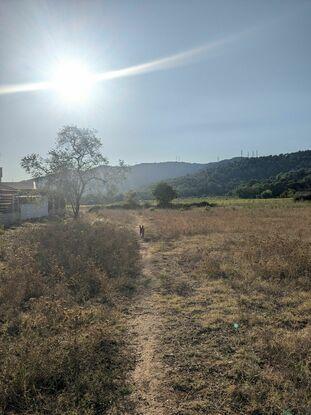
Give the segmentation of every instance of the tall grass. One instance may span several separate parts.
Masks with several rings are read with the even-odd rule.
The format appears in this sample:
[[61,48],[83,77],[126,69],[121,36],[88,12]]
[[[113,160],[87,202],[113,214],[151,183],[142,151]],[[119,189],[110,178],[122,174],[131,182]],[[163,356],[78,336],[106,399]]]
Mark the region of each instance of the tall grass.
[[167,387],[175,391],[178,406],[175,413],[184,413],[188,415],[208,414],[293,414],[306,415],[310,413],[311,403],[310,363],[311,359],[310,311],[311,267],[311,207],[250,209],[214,208],[210,210],[176,211],[150,211],[145,218],[154,239],[167,241],[161,245],[157,265],[161,270],[162,286],[169,309],[166,331],[163,335],[164,360],[170,367]]
[[126,392],[125,374],[132,362],[123,346],[119,302],[135,288],[135,279],[140,267],[137,239],[134,234],[111,223],[70,222],[26,227],[15,231],[3,241],[1,248],[0,313],[1,324],[0,341],[0,413],[63,414],[104,414],[112,406],[116,407],[119,398]]
[[271,231],[299,238],[307,239],[311,239],[311,223],[310,206],[304,207],[280,208],[262,208],[250,209],[246,208],[224,207],[188,210],[184,211],[164,210],[146,211],[144,214],[146,225],[150,225],[147,230],[149,234],[155,239],[176,239],[184,236],[205,235],[219,233],[224,233],[240,235],[249,233],[258,234],[267,234]]

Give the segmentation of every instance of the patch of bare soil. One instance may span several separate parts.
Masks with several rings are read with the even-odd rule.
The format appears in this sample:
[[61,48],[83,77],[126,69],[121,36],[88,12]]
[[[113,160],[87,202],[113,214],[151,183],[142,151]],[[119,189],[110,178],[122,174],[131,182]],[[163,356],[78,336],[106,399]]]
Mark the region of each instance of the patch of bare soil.
[[136,366],[131,376],[130,382],[133,392],[131,396],[132,408],[133,413],[141,415],[168,415],[169,398],[165,384],[165,380],[167,369],[162,362],[161,353],[161,335],[163,328],[163,312],[158,290],[158,283],[154,276],[153,270],[152,253],[152,246],[145,242],[142,242],[141,247],[143,266],[143,271],[141,288],[137,299],[129,310],[128,319],[128,325],[130,344],[133,350],[137,360]]

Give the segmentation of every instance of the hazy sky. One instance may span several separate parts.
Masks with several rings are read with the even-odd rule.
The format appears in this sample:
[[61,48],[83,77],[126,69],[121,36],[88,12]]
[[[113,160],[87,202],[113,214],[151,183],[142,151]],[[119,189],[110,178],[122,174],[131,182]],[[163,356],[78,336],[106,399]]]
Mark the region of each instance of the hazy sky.
[[4,181],[26,177],[19,166],[20,158],[31,152],[45,154],[53,144],[58,129],[67,123],[96,128],[103,139],[105,153],[113,164],[120,158],[129,163],[175,160],[177,155],[184,161],[207,162],[239,155],[242,148],[246,152],[258,149],[259,154],[289,152],[311,147],[311,1],[307,0],[213,0],[152,0],[105,1],[27,0],[0,0],[0,87],[4,85],[50,80],[58,59],[73,59],[86,62],[91,71],[100,72],[121,69],[166,57],[216,42],[216,46],[188,59],[184,64],[162,70],[97,83],[90,96],[82,103],[65,103],[55,91],[47,90],[0,95],[0,163],[4,168]]

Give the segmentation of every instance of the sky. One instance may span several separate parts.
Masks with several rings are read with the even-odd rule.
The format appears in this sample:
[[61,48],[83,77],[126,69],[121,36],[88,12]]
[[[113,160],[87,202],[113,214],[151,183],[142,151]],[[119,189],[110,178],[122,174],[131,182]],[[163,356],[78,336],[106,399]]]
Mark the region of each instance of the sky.
[[0,86],[50,81],[60,60],[72,60],[80,62],[93,73],[105,73],[168,58],[164,63],[152,64],[148,70],[138,70],[131,76],[124,70],[124,76],[100,81],[93,85],[90,94],[81,102],[67,102],[57,91],[48,89],[0,94],[0,164],[3,168],[4,181],[18,180],[28,178],[20,166],[21,157],[33,152],[45,155],[54,144],[57,132],[63,126],[69,124],[96,129],[103,142],[103,151],[113,165],[120,159],[129,164],[144,162],[177,160],[203,163],[237,156],[258,151],[259,155],[276,154],[311,148],[311,0],[190,0],[67,1],[63,0],[0,0]]

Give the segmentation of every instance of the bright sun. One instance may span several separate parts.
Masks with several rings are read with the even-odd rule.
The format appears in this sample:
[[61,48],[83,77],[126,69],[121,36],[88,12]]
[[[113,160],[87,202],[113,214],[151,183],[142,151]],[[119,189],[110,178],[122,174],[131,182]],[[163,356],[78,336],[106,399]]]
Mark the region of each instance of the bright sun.
[[92,86],[93,82],[93,77],[90,71],[82,64],[78,62],[72,61],[62,61],[58,66],[55,72],[53,79],[53,83],[55,88],[64,100],[72,102],[82,101],[87,98]]

